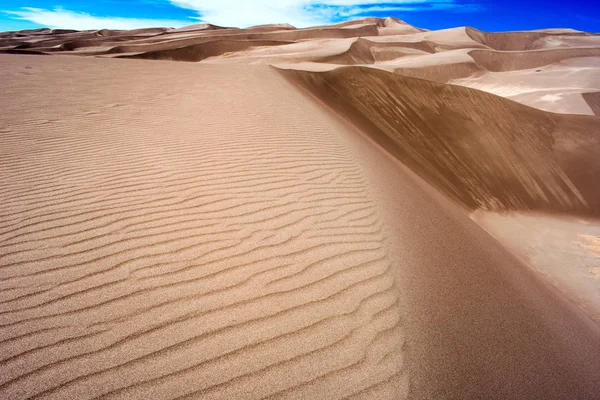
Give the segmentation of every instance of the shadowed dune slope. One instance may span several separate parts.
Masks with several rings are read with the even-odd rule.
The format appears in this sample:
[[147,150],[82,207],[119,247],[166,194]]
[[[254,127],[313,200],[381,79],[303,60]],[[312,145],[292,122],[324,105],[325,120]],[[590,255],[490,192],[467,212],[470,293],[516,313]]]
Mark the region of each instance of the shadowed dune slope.
[[583,93],[582,95],[584,99],[593,111],[595,115],[600,116],[600,92],[595,92],[591,93]]
[[349,49],[341,54],[321,59],[319,62],[348,65],[363,64],[372,64],[376,61],[372,53],[371,42],[359,38],[350,45]]
[[459,62],[448,64],[433,65],[405,68],[394,68],[393,71],[398,74],[403,76],[422,79],[442,83],[446,83],[452,80],[476,76],[482,73],[483,68],[474,62],[470,62]]
[[568,212],[600,216],[600,191],[596,179],[600,171],[600,166],[595,158],[600,151],[600,118],[584,116],[565,116],[547,113],[480,91],[405,77],[374,69],[350,67],[322,73],[284,70],[283,74],[303,86],[339,113],[359,126],[396,157],[426,180],[456,201],[470,209],[515,210],[547,210]]
[[203,60],[207,58],[221,55],[228,52],[240,51],[259,46],[263,47],[288,44],[284,42],[257,40],[248,40],[240,41],[218,40],[216,41],[209,41],[182,47],[160,50],[137,53],[126,55],[118,55],[117,58],[133,58],[161,60],[196,62]]

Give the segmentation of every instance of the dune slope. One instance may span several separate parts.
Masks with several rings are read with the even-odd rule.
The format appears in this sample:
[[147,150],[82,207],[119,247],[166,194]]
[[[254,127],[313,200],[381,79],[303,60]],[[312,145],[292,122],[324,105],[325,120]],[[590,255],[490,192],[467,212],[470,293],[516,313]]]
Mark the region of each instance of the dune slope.
[[286,24],[272,24],[241,29],[202,24],[177,29],[165,28],[152,28],[127,31],[120,30],[76,31],[46,29],[0,33],[0,53],[21,54],[44,54],[113,57],[199,62],[284,64],[304,64],[300,67],[315,70],[333,69],[343,65],[366,65],[408,76],[471,87],[490,92],[545,111],[594,115],[594,111],[581,94],[600,90],[599,55],[600,35],[566,29],[550,29],[533,31],[488,33],[467,26],[428,32],[393,18],[364,18],[337,24],[298,29]]
[[585,93],[582,95],[585,100],[593,111],[595,115],[596,115],[600,116],[600,92],[592,92],[590,93]]
[[0,61],[12,79],[3,80],[1,92],[14,100],[4,106],[2,124],[0,258],[0,398],[95,398],[174,398],[180,396],[227,399],[276,395],[282,398],[313,397],[327,393],[332,399],[363,392],[399,397],[406,389],[402,328],[395,285],[378,215],[363,171],[340,141],[335,126],[316,105],[305,105],[299,95],[269,67],[207,66],[140,61],[3,56]]
[[201,24],[179,29],[155,28],[126,31],[33,30],[0,34],[0,98],[0,399],[246,399],[250,398],[305,399],[592,399],[600,392],[600,329],[579,302],[583,300],[600,315],[597,278],[598,241],[600,206],[600,124],[599,35],[562,29],[489,34],[466,27],[428,32],[395,19],[368,18],[301,30],[283,23],[240,29]]
[[479,91],[400,76],[380,70],[362,68],[346,68],[322,73],[287,70],[281,71],[348,119],[354,122],[397,158],[438,189],[469,209],[506,210],[543,210],[569,212],[598,216],[600,212],[600,188],[595,184],[600,168],[595,158],[600,152],[600,118],[584,116],[568,116],[546,113]]
[[[451,397],[588,398],[600,388],[598,330],[468,219],[382,152],[352,126],[312,101],[269,66],[205,65],[151,61],[3,55],[0,64],[11,77],[2,81],[1,93],[13,100],[4,103],[2,126],[0,229],[0,398],[222,398],[414,398]],[[545,171],[553,178],[557,162],[548,165]]]

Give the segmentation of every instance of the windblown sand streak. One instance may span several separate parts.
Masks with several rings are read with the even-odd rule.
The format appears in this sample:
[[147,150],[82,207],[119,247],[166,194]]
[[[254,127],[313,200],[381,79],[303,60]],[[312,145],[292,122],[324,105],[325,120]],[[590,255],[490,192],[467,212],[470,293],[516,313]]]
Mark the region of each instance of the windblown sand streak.
[[[3,84],[4,96],[24,90],[54,92],[49,98],[37,98],[40,114],[30,118],[10,117],[3,121],[2,188],[0,337],[2,358],[0,396],[10,398],[93,398],[99,396],[115,398],[177,398],[201,394],[205,398],[309,396],[328,392],[333,399],[372,390],[393,393],[406,388],[397,294],[378,217],[360,166],[336,135],[340,128],[313,105],[307,105],[275,71],[265,67],[202,67],[202,79],[189,79],[199,69],[183,66],[163,82],[136,70],[128,76],[114,74],[122,62],[77,61],[86,74],[76,74],[72,60],[57,59],[43,66],[53,77],[46,88],[35,76],[16,85]],[[102,89],[86,80],[90,67],[105,84]],[[61,118],[43,114],[47,105],[58,100],[56,112]],[[130,109],[131,96],[144,103],[144,109]],[[138,62],[140,70],[157,68],[145,62]],[[268,117],[271,129],[256,129]],[[237,97],[223,95],[226,91],[241,91]],[[173,64],[160,64],[166,73]]]
[[283,74],[319,98],[344,117],[358,125],[389,152],[434,186],[458,203],[470,209],[507,210],[515,209],[565,211],[596,216],[600,211],[600,193],[590,176],[599,172],[593,159],[600,149],[600,139],[594,134],[600,130],[600,120],[591,116],[567,116],[545,113],[480,91],[405,77],[371,68],[343,68],[321,73],[303,71],[283,70]]

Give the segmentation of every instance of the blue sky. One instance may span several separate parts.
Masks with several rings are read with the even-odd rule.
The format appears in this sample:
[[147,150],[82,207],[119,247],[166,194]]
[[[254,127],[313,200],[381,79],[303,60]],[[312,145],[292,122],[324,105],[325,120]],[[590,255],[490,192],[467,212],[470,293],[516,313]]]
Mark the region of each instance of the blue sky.
[[482,0],[406,0],[396,1],[364,0],[121,0],[98,0],[91,2],[72,0],[0,0],[0,31],[37,28],[42,27],[84,29],[98,29],[102,28],[125,29],[154,26],[172,26],[176,27],[203,22],[208,22],[219,25],[246,27],[257,24],[286,22],[299,27],[335,22],[367,16],[395,16],[416,26],[431,29],[439,29],[458,26],[471,26],[488,31],[499,31],[563,27],[596,32],[600,31],[600,1],[506,0],[502,1]]

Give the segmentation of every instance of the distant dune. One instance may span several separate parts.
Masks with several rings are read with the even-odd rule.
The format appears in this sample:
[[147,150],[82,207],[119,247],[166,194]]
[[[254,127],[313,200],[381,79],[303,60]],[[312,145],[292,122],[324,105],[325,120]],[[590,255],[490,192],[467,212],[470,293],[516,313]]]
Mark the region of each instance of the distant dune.
[[369,18],[300,30],[284,23],[242,29],[203,24],[180,28],[84,31],[42,29],[0,34],[0,140],[0,399],[344,399],[593,399],[600,391],[600,140],[600,36],[566,29],[489,33],[466,27],[429,32],[393,18]]
[[[274,63],[317,63],[322,67],[333,68],[338,65],[361,65],[379,68],[400,74],[445,83],[453,83],[488,91],[546,111],[594,115],[594,109],[581,97],[582,93],[600,92],[599,64],[600,36],[568,29],[553,29],[525,32],[487,33],[470,27],[433,31],[420,29],[393,18],[381,19],[367,18],[334,25],[300,29],[284,24],[272,24],[243,29],[220,27],[208,24],[200,24],[178,29],[152,28],[129,31],[76,31],[44,29],[0,34],[0,52],[30,54],[61,54],[137,58],[196,62],[206,60],[213,62]],[[540,74],[531,80],[530,73]],[[573,64],[569,60],[582,60]]]

